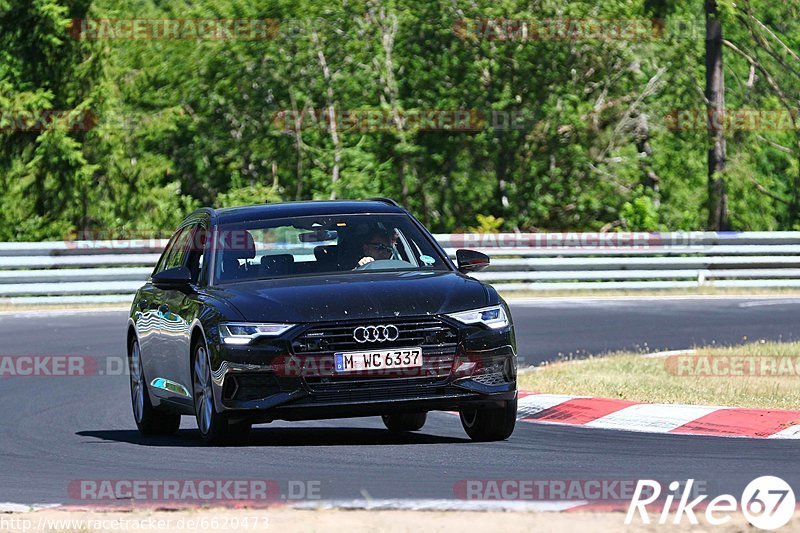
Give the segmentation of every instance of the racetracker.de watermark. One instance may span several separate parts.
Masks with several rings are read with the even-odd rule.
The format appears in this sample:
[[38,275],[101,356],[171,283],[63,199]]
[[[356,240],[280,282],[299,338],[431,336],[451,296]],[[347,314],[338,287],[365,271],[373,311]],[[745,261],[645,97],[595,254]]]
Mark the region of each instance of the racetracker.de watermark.
[[[87,230],[71,235],[63,241],[66,250],[88,250],[97,252],[107,250],[134,250],[140,252],[161,252],[170,240],[164,238],[163,231],[131,230]],[[185,243],[190,251],[203,251],[213,243],[208,241],[211,234],[217,249],[234,250],[250,250],[254,245],[259,249],[280,248],[280,243],[254,243],[253,236],[248,230],[242,230],[196,231],[189,235],[190,241]]]
[[474,39],[481,40],[516,42],[551,41],[652,41],[670,38],[683,39],[703,39],[705,32],[705,21],[701,19],[589,18],[463,18],[454,23],[453,30],[457,37],[466,40]]
[[335,129],[342,132],[432,132],[436,131],[473,133],[487,129],[499,131],[525,130],[531,128],[536,122],[536,118],[531,112],[523,110],[434,109],[416,109],[398,110],[363,108],[354,109],[334,108],[318,108],[320,109],[281,110],[272,114],[271,123],[274,130],[284,133],[306,130],[329,131]]
[[84,355],[68,355],[0,355],[0,378],[25,377],[71,377],[128,375],[129,367],[127,358],[115,356],[99,357]]
[[128,250],[160,252],[165,248],[169,240],[170,235],[165,235],[163,231],[156,230],[152,231],[144,230],[129,230],[125,229],[113,230],[101,229],[103,230],[83,230],[69,235],[62,241],[67,250],[90,250],[95,251],[118,250]]
[[741,108],[720,110],[706,109],[675,109],[665,115],[664,120],[666,127],[673,132],[695,131],[717,131],[722,132],[745,131],[795,131],[800,130],[800,110],[774,109]]
[[[488,479],[484,480],[460,480],[455,483],[453,489],[454,496],[459,499],[489,501],[534,501],[613,502],[630,501],[636,493],[638,480],[632,479],[524,479]],[[694,485],[694,490],[700,492],[705,490],[705,484]]]
[[185,40],[218,41],[256,41],[273,39],[278,31],[278,22],[273,19],[244,18],[240,19],[218,18],[183,18],[167,19],[130,18],[126,19],[73,19],[69,27],[69,32],[72,37],[79,40],[131,40],[154,41]]
[[537,233],[468,233],[454,234],[447,236],[446,246],[458,248],[529,248],[547,250],[644,250],[662,248],[701,249],[704,245],[704,232],[684,232],[670,233],[648,232],[598,232],[565,231],[561,232]]
[[687,377],[800,377],[800,355],[770,356],[742,355],[690,355],[671,355],[665,358],[664,362],[665,370],[673,376]]
[[150,502],[184,502],[189,503],[212,502],[233,502],[237,501],[262,502],[314,500],[321,499],[322,482],[318,480],[231,479],[86,479],[70,481],[67,486],[68,498],[75,501],[108,502],[130,501],[143,503]]
[[[467,248],[529,248],[545,250],[584,250],[588,252],[607,250],[613,251],[667,249],[674,250],[701,251],[711,246],[704,232],[636,232],[624,231],[606,232],[562,231],[543,233],[518,232],[512,233],[458,233],[437,236],[444,247]],[[89,250],[97,252],[107,250],[133,250],[141,252],[160,252],[167,244],[169,235],[165,235],[162,230],[97,229],[80,231],[63,240],[66,250]],[[217,248],[248,250],[252,243],[252,234],[245,230],[228,230],[215,232]],[[209,245],[207,232],[197,232],[192,235],[191,250],[203,250]],[[279,249],[287,243],[255,242],[255,247],[260,250]],[[717,234],[722,240],[726,234]]]
[[82,131],[88,131],[94,128],[98,122],[97,116],[92,111],[42,109],[43,110],[20,110],[0,109],[0,132],[32,132],[39,133],[49,131],[75,132]]

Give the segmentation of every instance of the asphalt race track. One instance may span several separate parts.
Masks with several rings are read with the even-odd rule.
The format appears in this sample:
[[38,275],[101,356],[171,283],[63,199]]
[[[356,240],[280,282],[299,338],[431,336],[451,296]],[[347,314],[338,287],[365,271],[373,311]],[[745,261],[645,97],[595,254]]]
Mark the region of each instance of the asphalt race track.
[[516,327],[518,347],[522,364],[537,364],[543,361],[620,350],[647,351],[676,350],[711,344],[733,345],[760,339],[790,341],[800,339],[800,298],[775,298],[738,299],[726,298],[687,299],[675,298],[643,299],[601,299],[584,300],[566,299],[548,299],[526,301],[512,306],[512,313]]
[[[395,436],[386,431],[378,418],[257,425],[247,446],[208,449],[202,445],[193,420],[185,417],[180,434],[167,438],[142,438],[132,420],[127,376],[98,375],[79,377],[0,377],[0,466],[0,502],[39,503],[73,503],[66,488],[72,480],[131,480],[272,479],[286,486],[290,480],[319,482],[322,499],[454,498],[453,486],[460,480],[489,479],[586,480],[630,480],[649,478],[665,481],[693,478],[704,482],[710,494],[737,493],[752,479],[762,475],[779,475],[794,486],[800,485],[800,470],[795,442],[630,433],[521,423],[509,441],[479,445],[467,439],[456,416],[433,412],[420,433]],[[596,353],[625,348],[654,350],[677,349],[714,342],[728,344],[763,338],[788,340],[800,338],[797,322],[800,299],[729,299],[553,300],[512,304],[522,364],[531,364],[563,355]],[[0,314],[0,355],[57,355],[70,354],[124,357],[125,312],[102,310],[73,314]]]

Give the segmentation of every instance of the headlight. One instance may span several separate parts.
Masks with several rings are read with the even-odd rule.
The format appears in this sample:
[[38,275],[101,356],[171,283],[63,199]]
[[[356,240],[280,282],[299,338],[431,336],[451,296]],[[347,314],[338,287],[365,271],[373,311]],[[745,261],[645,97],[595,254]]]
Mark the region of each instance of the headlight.
[[239,345],[248,344],[253,340],[259,337],[274,337],[279,336],[296,325],[294,324],[264,323],[225,323],[219,325],[220,334],[222,341],[226,344],[232,344]]
[[499,329],[509,326],[509,321],[505,311],[501,305],[450,314],[446,315],[465,324],[482,324],[492,329]]

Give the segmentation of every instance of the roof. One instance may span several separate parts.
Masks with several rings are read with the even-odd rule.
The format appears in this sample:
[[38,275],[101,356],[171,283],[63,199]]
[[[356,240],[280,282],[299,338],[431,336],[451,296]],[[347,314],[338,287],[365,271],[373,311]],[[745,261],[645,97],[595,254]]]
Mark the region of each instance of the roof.
[[323,201],[306,201],[253,205],[218,209],[214,211],[219,223],[231,223],[244,221],[319,215],[351,214],[368,213],[406,213],[403,209],[387,200],[380,199],[376,200],[345,200]]

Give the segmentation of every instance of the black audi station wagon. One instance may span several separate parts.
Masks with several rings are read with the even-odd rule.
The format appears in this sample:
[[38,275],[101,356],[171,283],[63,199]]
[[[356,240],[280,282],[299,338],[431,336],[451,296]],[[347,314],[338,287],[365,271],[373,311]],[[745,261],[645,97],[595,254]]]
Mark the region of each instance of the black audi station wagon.
[[202,438],[211,445],[245,439],[252,425],[277,420],[306,420],[380,415],[389,431],[414,431],[422,429],[429,411],[458,411],[464,429],[474,441],[506,440],[514,429],[517,406],[515,336],[508,307],[492,287],[466,275],[487,267],[490,259],[477,251],[457,250],[455,265],[429,232],[412,215],[389,199],[358,201],[295,202],[220,209],[200,209],[190,215],[174,233],[146,284],[137,292],[131,308],[127,337],[133,412],[138,429],[144,434],[169,434],[178,431],[181,415],[195,415]]

